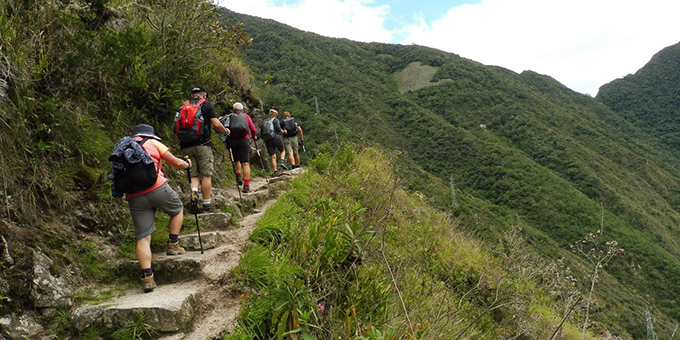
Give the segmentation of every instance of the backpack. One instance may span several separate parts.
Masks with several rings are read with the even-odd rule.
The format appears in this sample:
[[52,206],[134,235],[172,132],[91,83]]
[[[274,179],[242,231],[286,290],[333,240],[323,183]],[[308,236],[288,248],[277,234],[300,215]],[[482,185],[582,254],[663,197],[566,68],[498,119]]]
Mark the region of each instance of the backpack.
[[120,139],[116,144],[108,160],[112,162],[112,170],[108,177],[113,181],[113,191],[125,193],[135,193],[141,191],[150,187],[156,183],[158,176],[159,169],[156,168],[154,160],[142,146],[148,139],[137,140],[129,136]]
[[248,127],[247,120],[245,114],[230,114],[228,117],[228,127],[230,131],[230,137],[235,138],[245,137],[248,132]]
[[180,142],[187,143],[197,142],[203,138],[204,120],[203,114],[200,106],[205,102],[205,99],[201,99],[193,105],[189,99],[183,103],[175,117],[175,121],[174,132]]
[[272,140],[275,136],[276,135],[273,122],[274,118],[270,117],[264,121],[261,127],[261,133],[260,137],[265,141],[267,141]]
[[298,125],[294,118],[290,117],[283,120],[285,131],[286,129],[286,137],[289,137],[297,135],[298,131],[297,127]]

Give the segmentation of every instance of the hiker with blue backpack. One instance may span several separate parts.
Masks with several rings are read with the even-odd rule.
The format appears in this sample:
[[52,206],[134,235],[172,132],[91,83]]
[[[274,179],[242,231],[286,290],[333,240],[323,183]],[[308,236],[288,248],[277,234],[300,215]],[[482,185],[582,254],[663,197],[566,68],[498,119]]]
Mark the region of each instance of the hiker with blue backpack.
[[171,216],[168,225],[169,237],[166,249],[166,255],[182,255],[186,250],[180,246],[178,237],[183,221],[183,204],[178,194],[170,187],[162,169],[161,159],[176,168],[187,169],[191,167],[191,162],[175,157],[156,134],[153,127],[146,124],[141,124],[135,127],[132,137],[128,136],[124,137],[117,142],[109,159],[112,163],[112,170],[110,178],[113,182],[112,194],[117,197],[124,196],[128,204],[135,230],[136,242],[136,255],[139,263],[142,276],[142,288],[144,292],[150,292],[156,287],[152,267],[151,234],[156,231],[155,222],[155,213],[157,209]]
[[257,132],[250,116],[244,112],[244,107],[242,103],[238,102],[233,104],[233,112],[226,117],[224,123],[227,127],[228,132],[228,144],[231,151],[234,162],[234,170],[236,177],[237,185],[243,184],[243,192],[247,194],[250,190],[250,165],[249,167],[251,147],[250,146],[249,131],[253,140],[257,140]]
[[271,158],[274,178],[279,176],[277,165],[277,149],[281,154],[282,161],[285,153],[283,142],[281,135],[282,131],[278,117],[278,112],[274,109],[270,109],[269,117],[262,124],[260,132],[260,138],[265,141],[266,148]]
[[212,184],[211,178],[213,171],[214,158],[213,151],[214,146],[211,140],[211,127],[221,133],[229,133],[224,125],[219,121],[213,104],[207,101],[208,93],[202,86],[196,86],[191,90],[190,98],[183,103],[176,115],[174,125],[174,131],[179,141],[182,153],[189,158],[195,166],[190,169],[191,183],[191,188],[194,194],[198,194],[199,186],[202,196],[202,208],[203,212],[215,213],[219,211],[213,203],[211,198]]

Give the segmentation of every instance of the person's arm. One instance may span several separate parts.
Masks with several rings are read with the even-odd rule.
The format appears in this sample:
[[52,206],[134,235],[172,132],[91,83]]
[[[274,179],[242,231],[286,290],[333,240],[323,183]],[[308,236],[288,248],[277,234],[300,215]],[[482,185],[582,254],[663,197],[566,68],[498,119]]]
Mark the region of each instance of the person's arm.
[[191,162],[188,158],[186,161],[175,156],[174,156],[169,150],[164,153],[161,156],[162,159],[175,168],[184,169],[190,168],[191,164]]
[[219,120],[218,118],[214,117],[210,119],[210,122],[211,124],[217,132],[225,134],[228,134],[228,130],[225,127]]
[[303,131],[300,125],[298,125],[297,128],[299,136],[300,142],[303,142]]
[[254,141],[255,140],[257,139],[257,132],[253,122],[249,115],[246,115],[247,122],[250,130],[251,131],[251,135]]
[[282,133],[282,129],[280,125],[280,121],[279,120],[275,118],[273,121],[274,130],[275,134],[277,134],[281,135]]

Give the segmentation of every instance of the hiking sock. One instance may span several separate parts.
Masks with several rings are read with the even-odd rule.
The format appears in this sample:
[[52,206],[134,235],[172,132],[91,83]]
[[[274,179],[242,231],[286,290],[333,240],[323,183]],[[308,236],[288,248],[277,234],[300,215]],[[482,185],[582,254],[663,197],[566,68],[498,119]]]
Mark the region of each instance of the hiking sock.
[[248,179],[244,179],[244,185],[249,186],[250,180]]
[[169,234],[169,238],[168,243],[176,243],[178,240],[178,234]]
[[236,177],[239,178],[241,177],[241,173],[236,173]]
[[203,199],[203,206],[210,206],[211,204],[211,199]]
[[146,269],[141,269],[142,275],[142,277],[152,276],[153,272],[151,268],[144,268]]

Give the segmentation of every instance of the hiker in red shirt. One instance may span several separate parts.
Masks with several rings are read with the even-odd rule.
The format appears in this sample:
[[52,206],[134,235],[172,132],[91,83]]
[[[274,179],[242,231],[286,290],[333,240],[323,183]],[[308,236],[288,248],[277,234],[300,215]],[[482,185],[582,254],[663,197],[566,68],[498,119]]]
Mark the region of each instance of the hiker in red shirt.
[[233,105],[234,112],[228,116],[228,125],[229,135],[228,142],[231,149],[234,160],[235,172],[237,179],[239,185],[243,184],[243,192],[248,194],[250,181],[250,169],[249,165],[250,159],[250,143],[248,133],[252,136],[253,140],[257,140],[257,131],[249,115],[244,112],[244,106],[238,102]]

